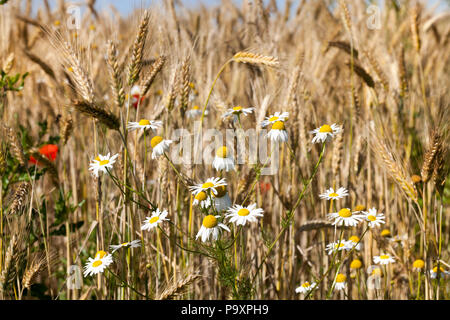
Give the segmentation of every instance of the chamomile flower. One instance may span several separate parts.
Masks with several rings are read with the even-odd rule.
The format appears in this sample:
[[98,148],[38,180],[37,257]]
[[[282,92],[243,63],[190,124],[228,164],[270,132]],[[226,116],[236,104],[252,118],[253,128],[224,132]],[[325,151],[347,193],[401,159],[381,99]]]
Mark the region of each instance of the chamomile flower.
[[236,205],[229,209],[226,217],[229,218],[229,222],[244,226],[248,222],[257,222],[257,218],[263,216],[263,209],[259,208],[256,208],[256,203],[250,205],[246,207],[240,205]]
[[128,130],[131,131],[138,130],[136,129],[145,130],[150,129],[154,131],[160,127],[162,126],[162,121],[149,120],[145,119],[142,119],[138,122],[129,122],[127,126]]
[[277,121],[271,125],[271,130],[267,133],[266,137],[267,137],[273,142],[287,142],[288,140],[288,134],[286,130],[285,131],[285,126],[283,121]]
[[212,200],[215,208],[217,212],[227,211],[226,210],[231,207],[232,203],[227,191],[227,187],[224,185],[214,188],[217,192],[216,194],[212,192]]
[[202,242],[206,242],[212,235],[212,239],[215,241],[218,239],[222,228],[230,233],[230,229],[225,225],[221,223],[219,223],[218,218],[220,218],[220,215],[215,216],[213,215],[208,215],[203,218],[202,225],[199,231],[196,236],[197,240],[200,236],[202,241]]
[[362,262],[358,259],[354,259],[350,264],[350,269],[360,269],[362,266]]
[[280,121],[285,122],[287,119],[289,115],[289,113],[287,112],[282,112],[284,113],[279,112],[275,112],[275,114],[265,118],[265,120],[261,122],[261,127],[263,128],[269,125],[269,124],[273,124],[278,121]]
[[352,235],[347,242],[347,246],[348,245],[350,249],[354,249],[353,248],[358,251],[360,251],[362,246],[362,244],[359,237],[355,235]]
[[379,227],[380,225],[385,223],[385,218],[384,214],[380,213],[377,213],[377,209],[373,208],[372,208],[367,212],[363,212],[364,215],[365,213],[365,217],[369,222],[368,224],[370,228]]
[[227,172],[231,170],[234,170],[234,160],[231,153],[227,148],[228,147],[224,146],[219,148],[218,148],[216,152],[216,155],[213,162],[213,166],[217,171],[224,170]]
[[206,182],[191,186],[189,188],[194,195],[196,195],[201,192],[203,191],[204,192],[208,195],[211,193],[218,195],[218,192],[216,188],[220,186],[226,186],[227,184],[224,178],[219,178],[213,177],[207,179]]
[[327,217],[331,220],[335,219],[334,220],[333,225],[342,226],[342,225],[349,226],[357,226],[362,219],[363,219],[363,215],[353,214],[350,209],[346,208],[342,208],[339,212],[331,213]]
[[209,208],[211,204],[210,198],[207,195],[205,191],[201,191],[194,196],[193,205],[198,205],[203,208]]
[[342,131],[341,127],[335,124],[329,125],[326,124],[312,131],[310,131],[310,133],[315,135],[312,140],[312,143],[323,143],[332,139],[334,136]]
[[109,152],[106,156],[104,156],[100,154],[90,163],[89,170],[93,172],[93,173],[97,178],[99,175],[99,171],[106,173],[108,169],[112,169],[113,165],[115,162],[119,154],[116,154],[112,156],[111,157]]
[[161,212],[158,207],[156,210],[157,211],[153,211],[152,216],[148,217],[144,220],[144,224],[141,226],[141,230],[150,230],[154,228],[159,224],[163,222],[163,221],[167,221],[170,219],[166,219],[167,214],[169,213],[165,210]]
[[101,250],[96,253],[94,259],[89,257],[88,261],[84,267],[84,277],[88,276],[93,275],[104,272],[105,268],[106,268],[113,262],[112,255],[107,253],[107,252]]
[[130,242],[125,242],[121,244],[117,245],[110,245],[110,249],[112,249],[111,253],[113,253],[121,248],[125,247],[136,248],[141,246],[141,240],[134,240]]
[[224,119],[231,116],[234,116],[234,119],[237,120],[239,116],[243,114],[243,115],[247,116],[247,115],[252,113],[254,109],[253,107],[251,108],[244,108],[241,106],[237,106],[227,110],[223,115],[222,118],[224,118]]
[[425,267],[425,263],[424,260],[420,259],[418,259],[414,261],[412,266],[414,271],[418,271],[419,272]]
[[327,245],[325,249],[327,252],[328,250],[328,255],[330,255],[335,252],[337,251],[348,250],[350,249],[348,242],[344,240],[339,241],[341,242],[333,242]]
[[[432,279],[436,279],[438,276],[438,268],[436,265],[434,268],[430,270],[430,276]],[[441,277],[446,277],[450,275],[450,273],[449,271],[445,271],[443,267],[441,265],[439,268],[439,273]]]
[[152,148],[153,148],[152,155],[152,159],[154,159],[158,158],[164,154],[165,152],[169,150],[169,148],[170,144],[174,141],[170,140],[166,140],[164,139],[160,136],[156,136],[152,138],[150,143]]
[[306,294],[310,292],[311,290],[316,289],[316,283],[314,282],[310,283],[308,282],[304,282],[304,283],[295,289],[296,294],[297,293]]
[[[190,118],[196,118],[202,115],[202,109],[197,105],[194,106],[186,112],[187,117]],[[208,110],[205,110],[205,115],[209,114],[208,113]]]
[[382,265],[385,265],[396,262],[395,261],[395,259],[388,254],[382,254],[379,256],[374,256],[373,259],[374,263]]
[[335,200],[343,198],[349,195],[347,188],[341,187],[335,191],[333,188],[330,188],[323,193],[318,196],[322,199],[331,200]]
[[334,285],[334,290],[338,290],[338,291],[342,290],[346,288],[346,283],[347,277],[343,274],[338,274],[336,277]]

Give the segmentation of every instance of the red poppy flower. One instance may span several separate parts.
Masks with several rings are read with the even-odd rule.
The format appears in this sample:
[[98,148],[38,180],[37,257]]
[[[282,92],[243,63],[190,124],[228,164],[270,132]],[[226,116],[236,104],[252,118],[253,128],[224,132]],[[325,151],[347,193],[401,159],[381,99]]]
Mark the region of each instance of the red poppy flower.
[[260,182],[259,186],[260,188],[261,194],[265,194],[270,189],[271,185],[270,183]]
[[[48,144],[43,146],[39,149],[39,153],[44,156],[51,161],[53,161],[56,159],[58,151],[58,146],[53,144]],[[30,156],[29,162],[37,165],[39,164],[37,160],[32,156]]]
[[142,104],[142,102],[144,98],[145,97],[140,97],[140,95],[138,94],[134,94],[136,95],[132,95],[132,104],[134,108],[137,108],[140,101],[140,104]]

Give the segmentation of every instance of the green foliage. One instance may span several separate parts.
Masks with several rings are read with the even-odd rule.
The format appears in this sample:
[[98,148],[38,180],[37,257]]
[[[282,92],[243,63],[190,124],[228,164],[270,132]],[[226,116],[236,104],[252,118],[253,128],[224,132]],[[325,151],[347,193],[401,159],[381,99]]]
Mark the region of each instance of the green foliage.
[[21,91],[24,87],[25,78],[27,77],[29,73],[28,72],[22,75],[19,73],[13,76],[10,76],[7,74],[2,70],[0,70],[0,86],[3,90],[3,92],[10,91]]

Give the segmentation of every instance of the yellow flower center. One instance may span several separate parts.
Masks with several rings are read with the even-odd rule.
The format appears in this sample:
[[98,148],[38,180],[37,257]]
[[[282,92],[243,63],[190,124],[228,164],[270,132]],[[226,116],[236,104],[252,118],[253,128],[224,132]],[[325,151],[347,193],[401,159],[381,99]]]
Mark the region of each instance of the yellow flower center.
[[372,270],[372,275],[382,276],[383,274],[382,270],[380,269],[382,268],[376,268]]
[[381,259],[383,260],[391,258],[387,255],[381,255],[380,258]]
[[333,192],[334,193],[330,193],[329,196],[330,197],[338,197],[339,195],[337,193]]
[[320,127],[319,132],[322,133],[332,133],[332,129],[331,126],[327,125],[324,125]]
[[94,267],[100,267],[98,266],[102,265],[102,261],[100,260],[96,260],[98,261],[94,261],[92,265]]
[[373,215],[370,215],[366,217],[371,221],[375,221],[376,219],[377,218]]
[[354,211],[361,211],[365,210],[365,206],[363,205],[357,205],[354,209]]
[[204,189],[210,188],[214,186],[215,185],[211,182],[207,182],[203,184],[202,187]]
[[425,264],[425,262],[423,260],[419,259],[415,261],[414,260],[413,267],[413,268],[420,269],[424,268]]
[[240,111],[243,109],[242,106],[235,106],[237,107],[233,107],[233,111],[239,112]]
[[93,25],[90,25],[89,28],[89,29],[93,31],[97,28]]
[[120,245],[124,246],[127,246],[128,244],[128,242],[125,242]]
[[195,197],[195,199],[199,201],[203,201],[206,200],[207,196],[205,192],[202,191],[198,193]]
[[151,224],[152,224],[156,223],[159,219],[159,217],[157,216],[155,216],[153,217],[149,220],[150,225]]
[[347,277],[343,274],[338,274],[336,277],[336,282],[341,283],[346,281]]
[[285,129],[284,122],[280,121],[275,122],[272,126],[272,129],[279,130],[283,130]]
[[218,221],[216,217],[212,215],[207,215],[209,216],[204,217],[202,224],[205,228],[213,228],[217,226],[218,222]]
[[239,216],[245,216],[249,215],[250,211],[248,209],[244,208],[243,208],[239,210],[238,213]]
[[197,105],[196,104],[193,108],[193,110],[199,110],[199,106]]
[[[437,270],[437,266],[433,268],[433,272],[436,273],[437,273],[438,269]],[[441,271],[443,274],[444,270],[441,266],[439,269],[440,269],[440,273]]]
[[142,119],[139,121],[139,125],[142,126],[150,125],[150,121],[146,119]]
[[107,165],[109,162],[109,160],[105,159],[106,160],[101,160],[99,161],[99,165],[102,166]]
[[388,229],[383,229],[381,233],[381,236],[386,237],[390,236],[391,233],[390,232]]
[[156,136],[151,139],[151,144],[152,148],[154,148],[160,143],[164,140],[163,139],[161,136]]
[[350,268],[353,269],[358,269],[362,267],[362,262],[360,260],[356,259],[352,261],[350,265]]
[[310,283],[308,282],[306,282],[302,284],[302,287],[306,288],[310,286]]
[[105,251],[101,250],[97,252],[95,257],[98,259],[102,259],[107,253]]
[[269,118],[269,120],[270,122],[275,121],[276,121],[280,118],[276,116],[273,116]]
[[351,211],[347,208],[343,208],[345,209],[341,209],[338,213],[339,216],[344,218],[348,218],[352,216],[352,215]]
[[57,26],[58,26],[62,23],[58,20],[56,20],[55,22],[54,20],[54,25]]
[[218,148],[216,152],[217,157],[224,158],[228,157],[227,156],[227,147],[225,146]]
[[354,235],[355,236],[352,236],[348,239],[351,241],[355,243],[359,242],[360,238],[359,237]]
[[222,198],[226,194],[227,190],[225,185],[221,186],[215,187],[215,189],[217,192],[217,194],[214,194],[213,192],[213,196],[218,198]]
[[340,248],[345,246],[345,244],[341,242],[341,243],[335,245],[336,250],[338,248]]

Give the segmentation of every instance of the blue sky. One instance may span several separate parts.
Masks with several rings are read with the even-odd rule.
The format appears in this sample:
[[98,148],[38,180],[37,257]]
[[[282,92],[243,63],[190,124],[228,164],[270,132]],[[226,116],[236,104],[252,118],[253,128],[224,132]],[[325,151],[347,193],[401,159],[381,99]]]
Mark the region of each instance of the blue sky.
[[[161,3],[163,0],[97,0],[96,9],[107,8],[112,4],[124,15],[126,15],[133,11],[133,9],[138,8],[147,7],[148,4],[155,3]],[[220,3],[220,0],[181,0],[183,4],[187,7],[194,7],[201,3],[209,5],[216,5]],[[439,9],[448,8],[448,3],[444,0],[428,0],[427,3],[431,7],[439,3]],[[280,9],[283,9],[285,0],[277,0]],[[33,0],[36,7],[42,4],[42,0]],[[297,0],[293,2],[295,7],[300,0]],[[56,3],[56,0],[48,0],[52,4]],[[241,3],[243,1],[237,0],[232,0],[237,3]],[[84,0],[74,1],[75,2],[84,2]],[[267,0],[263,1],[267,3]],[[382,2],[384,0],[379,0]]]

